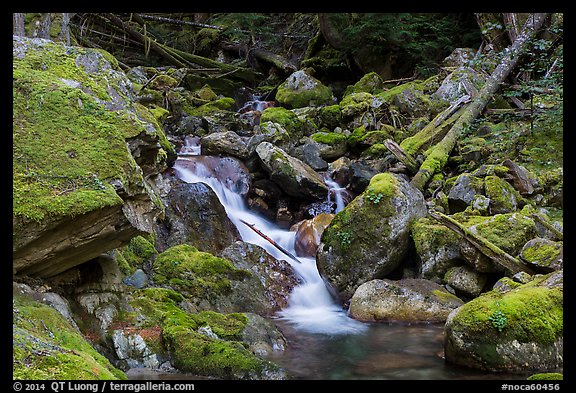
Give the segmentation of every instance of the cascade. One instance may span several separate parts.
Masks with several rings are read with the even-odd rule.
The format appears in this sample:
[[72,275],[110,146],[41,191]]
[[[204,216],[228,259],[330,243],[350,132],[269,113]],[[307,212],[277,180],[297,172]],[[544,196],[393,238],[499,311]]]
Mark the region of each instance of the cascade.
[[[209,170],[200,163],[192,166],[184,165],[192,149],[187,145],[186,156],[179,156],[174,165],[177,177],[188,183],[203,182],[213,189],[226,211],[228,216],[237,228],[243,241],[261,246],[270,254],[278,259],[286,260],[294,269],[301,279],[301,283],[291,293],[288,307],[278,312],[278,317],[283,319],[298,329],[309,332],[332,335],[337,334],[353,334],[365,331],[366,325],[349,317],[346,312],[332,297],[317,269],[315,258],[301,257],[296,261],[292,260],[246,225],[243,221],[252,225],[293,255],[297,255],[294,249],[295,232],[283,229],[250,210],[242,197],[210,174]],[[339,193],[336,192],[336,203],[343,208],[343,202],[338,200]],[[335,186],[327,183],[330,188]]]

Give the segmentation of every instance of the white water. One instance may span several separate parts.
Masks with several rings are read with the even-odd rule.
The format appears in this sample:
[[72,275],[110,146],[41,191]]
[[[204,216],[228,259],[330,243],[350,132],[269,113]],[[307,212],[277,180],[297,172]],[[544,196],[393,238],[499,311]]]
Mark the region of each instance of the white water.
[[289,306],[278,313],[279,317],[284,319],[297,328],[311,333],[334,334],[353,334],[365,331],[366,325],[347,316],[346,311],[334,301],[316,267],[316,262],[314,258],[300,258],[296,261],[287,256],[242,222],[242,220],[252,225],[265,234],[293,255],[297,255],[294,249],[295,232],[282,229],[273,223],[258,215],[248,209],[242,196],[232,191],[217,179],[209,175],[209,170],[198,162],[195,173],[185,166],[179,165],[185,158],[179,157],[173,166],[179,178],[188,183],[202,182],[208,185],[214,190],[225,209],[230,220],[236,225],[243,241],[261,246],[270,254],[277,259],[287,260],[301,278],[302,283],[295,287],[289,298]]
[[329,187],[328,202],[331,203],[333,194],[335,196],[335,200],[336,206],[335,213],[337,213],[344,209],[345,205],[342,192],[346,189],[342,187],[328,176],[327,175],[324,179],[325,184]]

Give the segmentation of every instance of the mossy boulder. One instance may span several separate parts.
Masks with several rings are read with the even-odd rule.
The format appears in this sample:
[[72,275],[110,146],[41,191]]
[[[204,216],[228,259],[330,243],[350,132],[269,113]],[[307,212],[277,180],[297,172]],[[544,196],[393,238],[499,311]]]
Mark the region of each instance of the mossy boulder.
[[304,136],[304,124],[294,112],[283,107],[269,107],[264,110],[260,118],[260,129],[259,134],[267,135],[271,137],[265,139],[265,140],[283,148],[292,147]]
[[411,228],[411,233],[417,254],[419,258],[418,265],[419,275],[423,278],[434,279],[443,278],[446,272],[451,268],[457,266],[462,259],[460,248],[460,243],[461,239],[456,233],[432,218],[424,217],[414,222]]
[[264,360],[248,349],[255,341],[266,342],[265,335],[272,337],[274,343],[283,337],[279,332],[275,331],[269,326],[261,332],[261,340],[256,339],[252,332],[250,343],[243,341],[248,333],[244,331],[254,325],[251,318],[241,313],[231,313],[223,314],[208,310],[196,313],[187,313],[182,307],[184,299],[179,293],[163,288],[150,288],[134,292],[131,304],[134,310],[133,317],[125,323],[132,323],[134,331],[140,331],[151,328],[160,328],[162,340],[156,343],[147,342],[148,346],[169,357],[173,365],[181,371],[211,378],[226,379],[285,379],[286,375],[283,369],[271,362]]
[[317,264],[320,273],[344,302],[350,299],[358,286],[367,281],[378,278],[383,278],[397,267],[405,256],[409,247],[410,227],[415,220],[426,215],[426,209],[422,194],[402,177],[391,173],[382,173],[373,177],[365,191],[353,200],[335,216],[328,227],[324,230],[317,252]]
[[555,270],[559,270],[563,268],[563,241],[556,242],[548,239],[540,238],[535,238],[530,240],[523,246],[519,256],[524,261],[538,271],[548,273]]
[[[424,217],[415,222],[411,230],[417,254],[419,258],[418,266],[421,276],[430,279],[436,278],[442,280],[448,269],[461,264],[462,260],[466,262],[478,272],[483,273],[491,273],[502,272],[502,268],[497,265],[465,240],[445,226],[430,218]],[[465,211],[451,215],[452,218],[461,223],[464,227],[482,237],[511,255],[517,256],[525,244],[531,239],[537,237],[537,229],[535,221],[530,215],[531,210],[528,205],[521,210],[510,213],[485,216]]]
[[304,70],[299,70],[290,75],[278,88],[276,95],[276,100],[282,105],[290,109],[295,108],[301,108],[307,106],[320,106],[332,103],[333,97],[332,91],[320,81],[312,76],[308,75]]
[[361,92],[366,92],[371,94],[375,94],[381,92],[384,88],[384,82],[381,76],[376,72],[369,72],[363,76],[360,80],[353,85],[347,87],[343,95],[344,96],[354,93]]
[[522,198],[518,191],[508,182],[497,176],[486,176],[484,180],[485,196],[490,199],[489,205],[491,214],[507,213],[514,212],[522,202]]
[[127,380],[126,375],[120,370],[114,367],[107,358],[97,352],[78,330],[62,315],[55,309],[39,302],[28,296],[21,293],[13,293],[13,378],[20,380]]
[[[187,243],[171,247],[157,256],[154,261],[153,266],[154,273],[152,278],[156,284],[169,287],[184,295],[191,304],[190,308],[196,310],[213,310],[225,312],[230,312],[239,310],[252,311],[252,307],[256,307],[258,311],[262,311],[256,301],[252,302],[250,295],[239,296],[235,293],[238,289],[238,284],[253,277],[252,273],[248,270],[236,268],[230,261],[207,252],[200,251]],[[259,280],[251,280],[252,284]]]
[[527,283],[508,290],[492,290],[470,301],[452,312],[446,320],[444,346],[447,362],[488,371],[527,372],[554,372],[563,367],[563,272],[560,271],[537,277]]
[[167,165],[168,151],[174,151],[154,117],[145,107],[133,101],[132,85],[110,54],[98,50],[64,46],[48,40],[14,37],[13,44],[13,207],[13,272],[42,277],[52,276],[125,244],[133,237],[151,232],[153,222],[163,214],[162,203],[145,179],[154,179]]

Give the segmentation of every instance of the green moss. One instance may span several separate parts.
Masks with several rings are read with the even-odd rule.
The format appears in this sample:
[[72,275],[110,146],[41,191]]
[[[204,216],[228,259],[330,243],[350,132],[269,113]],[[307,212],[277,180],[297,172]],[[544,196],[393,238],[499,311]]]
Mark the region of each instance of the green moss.
[[377,72],[371,72],[366,74],[357,82],[353,86],[348,86],[345,91],[344,96],[354,93],[365,92],[372,94],[376,94],[383,91],[383,79]]
[[562,248],[562,243],[555,243],[551,244],[542,242],[544,243],[535,244],[530,247],[523,249],[521,256],[527,262],[536,264],[539,266],[550,266],[551,262],[557,261],[560,256]]
[[332,92],[330,88],[324,85],[318,80],[310,76],[307,76],[310,82],[310,86],[305,89],[298,88],[293,86],[294,81],[290,78],[279,86],[276,95],[276,100],[288,108],[300,108],[308,106],[318,106],[330,103],[332,99]]
[[522,198],[519,193],[511,184],[497,176],[490,176],[485,177],[484,181],[486,197],[490,198],[491,210],[495,213],[511,212],[516,210],[517,204]]
[[157,284],[169,285],[180,292],[185,292],[192,296],[201,298],[205,297],[209,298],[215,294],[230,293],[231,289],[230,279],[240,279],[250,275],[249,271],[242,269],[237,269],[232,263],[225,259],[216,257],[210,253],[199,251],[194,247],[186,244],[181,244],[170,248],[157,256],[153,263],[153,279]]
[[199,108],[190,109],[189,116],[207,116],[219,111],[224,110],[229,110],[235,103],[234,99],[229,97],[225,97],[214,101],[211,101],[198,107]]
[[[336,214],[330,224],[322,234],[322,240],[326,249],[331,246],[335,248],[335,252],[345,252],[347,256],[345,264],[352,264],[361,257],[362,249],[364,244],[374,244],[390,234],[390,225],[381,218],[388,217],[396,210],[391,201],[398,186],[398,181],[391,173],[382,173],[374,176],[364,192],[348,204],[343,210]],[[346,265],[341,268],[346,269]]]
[[[543,280],[535,280],[504,293],[494,290],[484,294],[461,306],[453,321],[453,331],[465,331],[467,335],[482,335],[486,341],[495,340],[496,334],[503,334],[509,341],[516,340],[522,343],[534,342],[545,345],[555,343],[563,334],[563,323],[562,290],[557,288],[548,289],[537,285]],[[497,318],[506,323],[497,324],[501,329],[494,326],[494,322]],[[492,330],[492,335],[486,334]]]
[[332,128],[336,127],[340,123],[341,119],[341,113],[340,106],[337,104],[331,105],[321,107],[318,115],[320,119],[322,124]]
[[283,126],[286,131],[290,134],[301,134],[300,128],[302,128],[303,124],[295,113],[285,108],[281,107],[270,107],[265,109],[262,113],[260,120],[260,124],[270,121],[270,122],[277,123]]
[[528,380],[563,380],[563,374],[559,373],[539,373],[531,375],[526,379]]
[[333,132],[318,132],[311,135],[310,138],[316,142],[325,144],[332,145],[338,144],[346,142],[347,138],[345,135]]
[[[134,292],[131,305],[146,317],[140,327],[151,326],[160,326],[162,330],[162,337],[167,349],[173,357],[175,366],[183,371],[218,378],[230,378],[259,377],[266,370],[279,370],[278,366],[257,357],[249,351],[241,340],[242,334],[248,323],[248,317],[242,313],[223,314],[211,311],[204,311],[193,314],[186,313],[176,304],[183,300],[182,296],[174,291],[161,288],[149,288]],[[199,332],[200,327],[208,327],[219,338],[211,338]]]
[[132,274],[135,270],[144,266],[146,262],[150,262],[154,256],[158,254],[158,252],[150,240],[145,238],[142,236],[136,236],[130,240],[129,244],[126,246],[116,250],[116,259],[123,269],[121,270],[126,274]]
[[462,301],[461,299],[454,295],[446,291],[442,290],[433,290],[432,293],[438,300],[444,303],[456,302],[461,303]]
[[[24,221],[39,221],[83,214],[89,211],[120,205],[123,201],[109,182],[118,179],[124,185],[142,184],[144,180],[126,146],[126,139],[148,132],[146,125],[127,110],[114,111],[106,109],[102,101],[113,102],[106,88],[113,81],[106,79],[106,72],[84,72],[83,66],[76,64],[76,59],[89,54],[94,61],[100,61],[99,67],[106,69],[104,58],[87,49],[75,48],[67,49],[60,45],[45,44],[45,49],[30,49],[23,58],[14,56],[13,69],[13,215]],[[162,133],[159,128],[154,131]]]
[[379,93],[374,95],[377,97],[384,100],[388,104],[392,103],[395,97],[403,92],[407,89],[414,89],[423,93],[424,87],[423,83],[414,81],[399,85]]
[[14,295],[13,300],[13,378],[27,380],[84,380],[107,379],[127,379],[126,374],[112,366],[106,358],[100,354],[54,309],[21,295]]
[[425,217],[423,217],[414,222],[411,231],[417,253],[423,255],[431,251],[439,249],[443,246],[456,243],[459,239],[458,235],[445,226],[440,224],[435,220]]

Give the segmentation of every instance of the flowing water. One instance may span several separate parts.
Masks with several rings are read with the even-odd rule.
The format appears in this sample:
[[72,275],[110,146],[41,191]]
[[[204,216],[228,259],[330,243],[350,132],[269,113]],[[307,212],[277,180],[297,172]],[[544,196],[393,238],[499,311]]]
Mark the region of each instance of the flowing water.
[[[273,223],[249,210],[242,196],[233,191],[233,187],[221,182],[212,175],[210,170],[201,164],[191,166],[185,164],[186,157],[179,157],[173,165],[178,177],[189,183],[204,182],[212,188],[225,208],[228,216],[238,229],[243,241],[261,246],[276,258],[288,261],[303,281],[291,293],[288,307],[279,312],[274,322],[286,336],[289,344],[287,350],[271,355],[270,359],[283,366],[292,379],[523,379],[517,375],[489,374],[445,364],[443,357],[443,325],[433,324],[366,324],[350,318],[344,309],[334,301],[318,271],[314,258],[293,258],[288,256],[259,235],[245,223],[252,225],[293,255],[297,255],[294,249],[295,232],[282,229]],[[336,212],[344,209],[344,202],[341,194],[342,188],[328,177],[325,181],[330,189],[328,202],[336,203]],[[198,148],[186,144],[183,148],[187,155],[200,153]],[[150,378],[149,373],[131,375],[132,379]],[[183,379],[196,377],[177,374]]]

